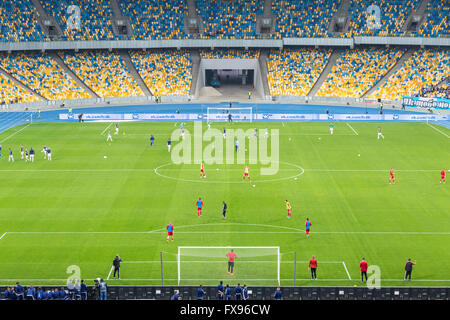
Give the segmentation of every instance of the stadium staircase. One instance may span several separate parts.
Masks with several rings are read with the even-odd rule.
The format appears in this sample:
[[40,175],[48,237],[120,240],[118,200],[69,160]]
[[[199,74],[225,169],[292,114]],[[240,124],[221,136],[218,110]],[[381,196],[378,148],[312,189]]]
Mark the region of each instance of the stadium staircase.
[[44,101],[48,101],[48,99],[39,94],[17,79],[12,75],[6,71],[2,68],[0,68],[0,74],[4,75],[6,77],[13,82],[18,86],[29,92],[40,99]]
[[128,51],[124,50],[120,50],[119,53],[120,57],[122,58],[126,65],[130,73],[141,89],[146,96],[153,96],[152,92],[149,89],[136,69],[135,65],[134,65],[128,52]]
[[361,98],[365,98],[367,97],[374,92],[388,79],[403,65],[403,63],[411,57],[414,51],[414,49],[408,49],[397,62],[376,84],[365,93],[363,94]]
[[201,60],[199,52],[197,49],[193,49],[190,53],[191,58],[192,62],[192,77],[190,89],[189,94],[194,97],[197,89],[197,83],[199,75],[200,66],[200,62]]
[[349,13],[350,0],[343,0],[340,7],[338,11],[333,17],[328,28],[328,32],[330,33],[341,32],[345,32],[348,30],[348,26],[351,19],[351,15]]
[[121,10],[117,1],[118,0],[110,0],[110,5],[113,12],[113,16],[111,18],[111,23],[113,28],[113,32],[117,35],[122,37],[125,39],[129,39],[132,35],[132,29],[130,21],[130,19],[122,14]]
[[268,82],[268,68],[267,63],[268,55],[268,51],[267,49],[263,49],[262,51],[261,49],[260,55],[258,60],[262,79],[264,92],[264,96],[269,96],[270,92]]
[[59,55],[55,52],[48,52],[49,56],[55,61],[56,61],[61,68],[82,88],[93,97],[98,98],[100,97],[88,86],[67,66]]
[[197,14],[195,0],[187,0],[188,14],[189,15],[184,16],[183,22],[185,31],[186,34],[190,34],[197,35],[201,33],[203,33],[204,28],[201,17]]
[[31,0],[38,14],[37,17],[37,21],[46,36],[50,37],[61,36],[63,33],[61,26],[57,22],[55,17],[51,15],[48,15],[39,0]]
[[256,19],[256,34],[259,34],[268,35],[275,32],[275,18],[272,13],[272,0],[264,0],[263,9],[263,13],[261,16],[257,16]]
[[429,0],[422,0],[416,11],[412,10],[402,27],[402,32],[406,33],[407,34],[412,32],[416,32],[422,24],[426,21],[427,15],[427,11]]
[[343,51],[342,49],[335,49],[330,56],[326,65],[318,79],[307,95],[309,97],[315,96],[317,92],[324,82],[328,76],[332,68]]

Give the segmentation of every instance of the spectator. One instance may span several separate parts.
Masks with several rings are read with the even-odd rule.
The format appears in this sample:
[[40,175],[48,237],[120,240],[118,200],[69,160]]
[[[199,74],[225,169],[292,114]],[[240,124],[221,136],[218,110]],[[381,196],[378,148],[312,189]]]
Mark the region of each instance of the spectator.
[[224,290],[223,281],[220,281],[220,284],[218,285],[217,290],[218,300],[224,300]]
[[241,288],[240,283],[238,283],[234,290],[235,296],[237,301],[238,300],[242,300],[242,286]]
[[244,283],[243,292],[243,300],[248,300],[249,298],[247,285],[245,284]]
[[231,289],[227,283],[225,290],[225,299],[227,300],[231,300]]
[[20,282],[16,282],[16,287],[14,291],[16,296],[17,300],[23,300],[24,298],[24,288],[18,283]]
[[405,265],[405,274],[404,279],[406,282],[407,278],[409,282],[411,279],[411,277],[413,266],[414,265],[416,264],[416,261],[412,262],[410,257]]
[[100,285],[99,283],[100,293],[100,300],[107,300],[107,286],[106,282],[102,279],[100,279]]
[[60,290],[59,292],[58,288],[54,288],[56,289],[52,289],[52,291],[53,299],[58,300],[60,299]]
[[12,289],[9,287],[7,287],[4,292],[4,299],[7,300],[11,300],[12,298]]
[[67,296],[66,292],[64,288],[65,287],[61,287],[59,291],[59,299],[64,300],[66,300]]
[[28,289],[26,291],[26,300],[34,300],[35,298],[35,290],[31,284]]
[[367,273],[368,265],[365,259],[366,258],[362,258],[362,260],[360,264],[361,276],[361,283],[365,282],[363,280],[364,275],[365,277],[366,283],[367,281]]
[[42,292],[42,300],[47,300],[48,298],[48,292],[44,290]]
[[84,280],[81,280],[80,289],[81,300],[87,300],[87,287],[85,283],[84,284]]
[[172,300],[179,300],[180,296],[180,295],[178,290],[174,290],[174,294],[171,299]]
[[281,300],[282,296],[282,291],[281,293],[280,287],[277,287],[277,288],[274,295],[275,300]]
[[206,294],[202,287],[202,285],[200,285],[197,291],[197,300],[203,300],[204,295]]
[[81,280],[77,279],[75,285],[75,300],[80,300],[81,298],[80,290],[81,288],[80,281]]
[[71,300],[73,299],[74,292],[75,290],[75,286],[73,282],[72,281],[68,281],[67,285],[68,293],[68,299]]
[[43,296],[44,292],[41,287],[39,287],[36,293],[36,299],[39,300],[43,300]]

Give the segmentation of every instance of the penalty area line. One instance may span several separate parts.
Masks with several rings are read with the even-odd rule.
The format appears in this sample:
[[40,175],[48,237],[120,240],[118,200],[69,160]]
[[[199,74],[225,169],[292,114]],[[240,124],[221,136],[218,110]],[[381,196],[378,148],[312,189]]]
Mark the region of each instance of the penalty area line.
[[359,135],[357,131],[348,123],[345,124],[356,134],[354,135]]
[[114,266],[111,266],[111,268],[107,277],[107,279],[108,281],[113,270]]
[[103,135],[106,131],[112,124],[112,122],[102,131],[101,135]]
[[345,263],[343,260],[342,263],[349,279],[350,280],[352,280],[347,268]]

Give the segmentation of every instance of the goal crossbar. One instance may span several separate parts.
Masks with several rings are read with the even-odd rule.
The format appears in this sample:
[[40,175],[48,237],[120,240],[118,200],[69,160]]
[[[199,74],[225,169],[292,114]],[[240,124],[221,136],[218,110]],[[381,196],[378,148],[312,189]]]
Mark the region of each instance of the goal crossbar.
[[277,259],[276,264],[277,262],[277,281],[279,286],[280,284],[280,263],[281,265],[280,247],[276,246],[182,246],[178,247],[177,259],[178,275],[178,285],[180,285],[181,275],[181,253],[182,249],[238,249],[272,249],[276,250]]

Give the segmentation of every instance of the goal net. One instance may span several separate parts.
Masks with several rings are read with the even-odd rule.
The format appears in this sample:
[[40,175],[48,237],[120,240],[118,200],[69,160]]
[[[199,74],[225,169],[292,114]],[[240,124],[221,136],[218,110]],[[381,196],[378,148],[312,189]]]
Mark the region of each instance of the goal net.
[[252,122],[253,118],[252,109],[253,108],[249,107],[230,108],[226,107],[222,108],[218,107],[207,107],[207,121],[219,121],[226,122],[230,120],[229,116],[231,113],[231,122]]
[[[225,284],[228,279],[235,283],[258,285],[280,285],[280,251],[279,247],[178,247],[177,264],[178,262],[178,285],[188,285],[209,284],[213,285],[222,280]],[[229,275],[227,254],[233,250],[237,257],[234,260],[234,266],[233,273]]]

